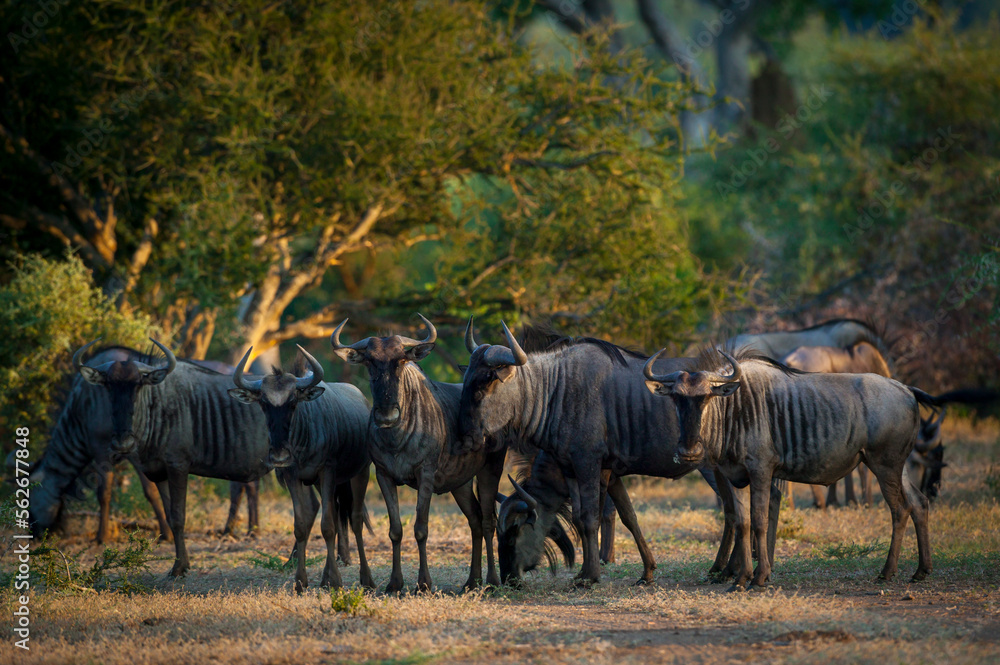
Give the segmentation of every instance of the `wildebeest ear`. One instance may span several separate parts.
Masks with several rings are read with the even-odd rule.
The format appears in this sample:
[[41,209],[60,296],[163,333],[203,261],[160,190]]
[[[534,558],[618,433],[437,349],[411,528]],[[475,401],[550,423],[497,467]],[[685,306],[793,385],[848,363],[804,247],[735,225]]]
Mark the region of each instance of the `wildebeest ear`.
[[460,373],[464,375],[468,369],[469,365],[466,365],[460,364],[457,366]]
[[313,401],[322,395],[325,389],[325,387],[321,385],[317,385],[304,389],[298,391],[298,401]]
[[434,347],[434,343],[427,343],[425,344],[420,344],[406,349],[405,354],[408,359],[414,361],[418,361],[423,359],[428,356]]
[[162,382],[170,372],[170,368],[161,368],[145,373],[142,378],[143,385],[156,385]]
[[711,390],[713,395],[720,396],[729,396],[736,392],[740,385],[740,381],[735,381],[719,385],[712,386]]
[[353,364],[362,364],[364,361],[364,353],[350,348],[340,348],[338,349],[334,349],[334,353],[343,360]]
[[673,384],[665,384],[657,381],[645,380],[645,385],[650,392],[657,395],[668,396],[672,393]]
[[241,388],[232,388],[228,390],[228,394],[240,402],[247,404],[251,404],[256,403],[258,399],[258,395],[251,391]]
[[499,368],[495,371],[500,382],[503,383],[510,379],[514,374],[516,370],[515,366],[507,365]]
[[87,382],[93,385],[101,386],[105,384],[105,376],[99,371],[93,368],[86,366],[81,366],[79,369],[80,373]]

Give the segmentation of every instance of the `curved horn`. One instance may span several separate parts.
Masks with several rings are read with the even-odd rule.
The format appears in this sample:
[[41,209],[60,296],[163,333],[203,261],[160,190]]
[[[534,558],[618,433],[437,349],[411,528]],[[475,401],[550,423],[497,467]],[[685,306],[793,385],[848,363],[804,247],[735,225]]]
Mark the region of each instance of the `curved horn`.
[[400,336],[404,348],[408,348],[424,344],[431,344],[435,342],[437,338],[437,333],[436,329],[431,322],[422,315],[423,314],[417,313],[418,317],[422,320],[425,326],[428,330],[428,336],[423,340],[417,340],[407,337]]
[[719,376],[711,378],[713,383],[729,383],[740,380],[742,374],[742,370],[738,361],[732,356],[722,349],[718,349],[719,353],[733,366],[733,373],[729,376]]
[[162,351],[166,357],[168,362],[166,374],[170,373],[176,368],[177,362],[176,358],[172,352],[165,346],[150,336],[149,340]]
[[473,322],[474,316],[470,316],[470,317],[465,334],[465,343],[467,350],[471,355],[479,346],[474,339],[473,326]]
[[507,475],[519,497],[527,504],[529,511],[533,512],[537,511],[537,501],[522,487],[515,481],[511,475]]
[[236,367],[233,376],[234,383],[239,388],[256,392],[260,392],[261,388],[262,378],[255,381],[247,381],[244,377],[244,370],[253,347],[251,346],[246,352]]
[[527,363],[528,359],[527,355],[518,343],[503,320],[502,322],[502,327],[512,353],[514,361],[512,364],[519,366],[523,366]]
[[677,371],[667,374],[660,375],[653,373],[652,368],[654,363],[666,350],[664,347],[654,355],[648,359],[643,368],[643,374],[646,379],[667,385],[673,385],[679,378],[682,373],[681,371]]
[[942,406],[940,412],[938,416],[934,422],[934,425],[940,426],[946,414],[946,407]]
[[363,351],[366,349],[371,338],[369,337],[359,341],[351,345],[343,345],[340,341],[340,333],[350,318],[345,318],[335,329],[331,336],[331,344],[334,349],[350,348],[357,351]]
[[97,338],[83,346],[75,352],[72,358],[72,362],[75,369],[79,372],[80,368],[82,365],[81,359],[84,353],[87,349],[101,340],[101,338]]
[[298,350],[301,352],[308,362],[311,368],[311,372],[307,376],[296,379],[296,388],[302,390],[318,385],[324,379],[324,372],[320,363],[300,345],[297,345]]

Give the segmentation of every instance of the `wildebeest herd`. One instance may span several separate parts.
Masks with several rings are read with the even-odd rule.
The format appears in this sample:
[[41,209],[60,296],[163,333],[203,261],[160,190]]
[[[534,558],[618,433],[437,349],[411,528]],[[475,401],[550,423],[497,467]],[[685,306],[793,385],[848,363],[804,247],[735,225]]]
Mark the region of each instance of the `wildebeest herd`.
[[[349,383],[325,383],[322,365],[301,347],[297,371],[247,375],[250,348],[235,369],[176,359],[170,349],[154,340],[167,362],[119,346],[101,350],[84,362],[93,341],[74,353],[75,378],[44,456],[33,469],[32,526],[39,533],[51,527],[84,469],[95,463],[104,470],[123,457],[136,467],[165,539],[173,538],[176,556],[171,576],[183,575],[190,567],[184,536],[188,474],[232,481],[234,501],[272,469],[292,495],[297,591],[307,587],[306,546],[317,512],[328,551],[321,585],[341,586],[337,555],[346,561],[348,526],[356,539],[362,586],[374,587],[362,537],[367,518],[364,502],[372,465],[387,508],[393,557],[387,593],[405,589],[400,559],[403,535],[396,487],[405,484],[418,490],[414,534],[419,552],[418,591],[433,588],[426,547],[431,494],[451,493],[469,524],[473,551],[466,588],[515,582],[557,551],[572,565],[575,549],[565,524],[570,523],[582,542],[581,585],[599,581],[601,560],[610,558],[609,536],[615,510],[634,537],[645,568],[640,582],[651,583],[656,565],[621,477],[636,474],[674,479],[697,469],[718,495],[724,512],[723,536],[709,574],[718,581],[733,579],[735,589],[769,584],[781,497],[790,482],[832,486],[862,464],[876,476],[892,520],[891,544],[880,578],[893,578],[908,518],[914,517],[919,557],[915,581],[932,572],[927,504],[937,491],[943,460],[939,437],[945,402],[982,400],[977,391],[957,391],[936,397],[892,379],[883,342],[869,324],[842,318],[798,331],[740,335],[695,357],[665,358],[664,350],[650,357],[600,339],[553,337],[542,343],[519,343],[504,323],[505,345],[478,344],[470,318],[464,340],[470,357],[460,385],[431,381],[418,366],[434,349],[438,331],[423,315],[424,339],[392,335],[343,344],[344,320],[330,338],[335,357],[367,368],[373,404]],[[516,451],[524,467],[509,497],[497,493],[508,451]],[[98,473],[102,515],[98,538],[105,538],[110,482]],[[481,572],[484,546],[488,572]]]

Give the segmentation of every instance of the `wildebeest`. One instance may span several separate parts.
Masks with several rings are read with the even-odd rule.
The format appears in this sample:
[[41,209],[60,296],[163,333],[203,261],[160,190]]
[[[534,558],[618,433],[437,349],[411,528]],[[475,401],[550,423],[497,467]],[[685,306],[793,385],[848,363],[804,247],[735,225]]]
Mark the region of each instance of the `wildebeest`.
[[[236,387],[229,390],[230,396],[245,404],[258,404],[265,417],[269,441],[268,462],[275,467],[293,469],[297,480],[308,485],[319,483],[322,509],[321,528],[328,550],[321,586],[341,587],[342,583],[336,560],[336,524],[341,510],[349,511],[359,555],[361,584],[372,589],[374,585],[365,554],[363,538],[364,516],[364,500],[369,478],[370,461],[366,444],[366,430],[369,411],[365,398],[355,386],[344,383],[323,383],[323,369],[319,362],[300,346],[299,350],[309,364],[310,370],[303,378],[275,369],[272,374],[251,381],[244,377],[244,368],[253,349],[249,347],[236,369],[232,379]],[[308,584],[306,568],[306,548],[315,513],[309,515],[311,506],[293,503],[297,562],[296,588],[300,593]],[[346,496],[349,506],[338,507],[337,486],[349,482],[351,490]]]
[[[431,495],[451,492],[468,521],[472,537],[472,560],[466,588],[473,588],[482,582],[482,548],[485,537],[488,569],[487,584],[499,584],[493,555],[494,503],[506,449],[455,455],[452,451],[457,432],[457,417],[461,385],[428,380],[417,364],[433,350],[438,333],[430,321],[418,314],[429,332],[423,341],[401,336],[369,337],[348,346],[340,343],[340,334],[348,319],[337,327],[330,338],[334,353],[347,362],[364,365],[368,369],[373,402],[368,429],[369,449],[390,519],[389,535],[393,548],[393,570],[385,592],[394,593],[403,589],[400,551],[402,534],[396,486],[405,484],[418,490],[414,530],[419,552],[418,588],[423,591],[433,588],[426,555],[427,528]],[[478,482],[478,503],[472,482],[474,477]]]
[[[892,536],[888,556],[880,577],[887,580],[894,576],[907,520],[912,513],[917,535],[919,562],[913,581],[924,579],[931,571],[927,499],[904,478],[904,467],[920,428],[919,404],[939,405],[939,399],[893,380],[873,374],[813,374],[791,369],[772,359],[742,351],[736,357],[720,352],[731,367],[730,374],[720,374],[722,360],[707,353],[698,371],[653,372],[653,363],[663,350],[648,361],[644,371],[649,392],[671,397],[677,410],[680,427],[679,458],[686,463],[712,463],[735,484],[750,484],[752,528],[759,552],[765,547],[769,486],[774,476],[796,482],[831,484],[863,460],[879,480],[881,491],[892,514]],[[761,557],[751,585],[764,586],[770,578],[770,566],[766,557]]]
[[841,318],[827,321],[807,328],[790,331],[780,331],[752,334],[741,334],[725,342],[724,348],[750,351],[779,361],[800,346],[822,346],[845,348],[863,341],[872,344],[884,357],[888,357],[885,342],[871,324],[855,319]]
[[[74,378],[63,406],[51,430],[48,445],[44,454],[31,469],[31,482],[39,485],[32,489],[30,515],[33,530],[37,536],[54,526],[59,518],[65,495],[73,494],[82,476],[92,470],[97,488],[100,511],[97,542],[102,543],[108,539],[110,503],[114,466],[108,446],[111,436],[110,404],[104,392],[90,385],[80,376]],[[166,519],[160,491],[137,467],[144,494],[155,512],[162,540],[170,540],[172,536]],[[103,348],[92,359],[100,364],[132,358],[140,359],[144,354],[120,347]]]
[[943,461],[944,446],[941,440],[941,426],[946,413],[945,407],[941,407],[940,412],[934,417],[922,420],[917,442],[908,459],[907,466],[910,479],[931,502],[937,497],[940,489],[942,469],[948,465]]
[[110,402],[110,450],[113,455],[130,456],[150,479],[156,482],[166,481],[169,489],[169,522],[174,535],[175,562],[170,575],[183,575],[190,567],[184,536],[188,474],[245,482],[257,480],[271,469],[267,461],[268,443],[263,415],[256,409],[248,409],[228,396],[232,378],[185,362],[179,362],[168,348],[153,340],[166,357],[167,366],[154,366],[138,360],[112,361],[93,367],[82,364],[81,358],[94,341],[74,353],[73,363],[84,379],[106,391]]
[[[845,373],[874,373],[891,379],[891,371],[885,359],[876,347],[867,341],[862,341],[845,348],[826,346],[801,346],[779,360],[786,366],[808,372]],[[825,498],[819,487],[812,486],[815,503],[820,508],[837,504],[836,483],[830,485]],[[863,503],[870,506],[872,502],[872,490],[871,481],[866,467],[862,463],[858,468]],[[844,476],[845,492],[845,502],[850,503],[858,503],[854,490],[852,472]]]
[[[568,481],[574,521],[583,541],[584,563],[577,578],[584,582],[598,582],[600,573],[597,544],[597,528],[602,480],[608,480],[605,470],[618,477],[634,473],[670,478],[680,477],[700,466],[675,460],[678,431],[674,410],[661,406],[644,388],[640,373],[645,357],[604,341],[584,338],[573,344],[532,354],[529,358],[503,323],[503,331],[509,346],[475,343],[470,319],[465,342],[472,356],[465,374],[459,415],[463,446],[469,450],[483,450],[490,441],[514,431],[518,439],[547,453]],[[689,367],[691,359],[662,360],[662,369]],[[739,543],[747,547],[745,562],[749,562],[749,540]],[[652,576],[647,565],[644,578]]]

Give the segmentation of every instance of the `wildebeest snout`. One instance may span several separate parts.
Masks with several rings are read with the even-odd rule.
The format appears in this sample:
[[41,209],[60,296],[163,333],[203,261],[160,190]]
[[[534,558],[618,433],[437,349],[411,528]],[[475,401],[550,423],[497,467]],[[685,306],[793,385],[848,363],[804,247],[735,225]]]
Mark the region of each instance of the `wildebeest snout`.
[[376,425],[381,428],[387,428],[394,427],[397,425],[400,418],[400,411],[398,407],[394,406],[387,410],[379,409],[374,409],[372,413],[373,419]]

